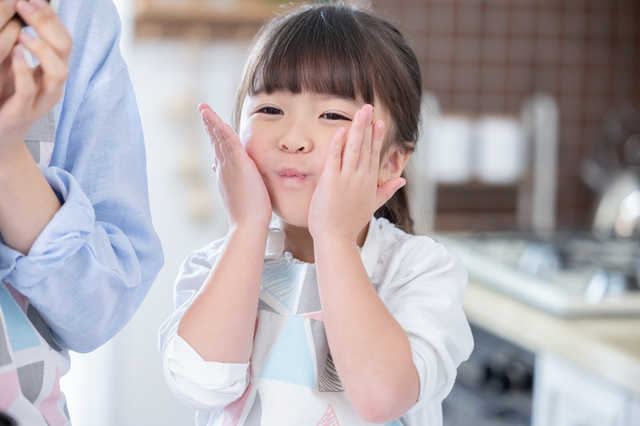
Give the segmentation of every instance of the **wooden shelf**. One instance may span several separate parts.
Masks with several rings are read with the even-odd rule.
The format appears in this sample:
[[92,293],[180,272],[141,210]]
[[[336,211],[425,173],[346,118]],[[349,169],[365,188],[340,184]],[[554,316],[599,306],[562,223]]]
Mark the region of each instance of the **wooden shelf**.
[[135,32],[137,37],[144,38],[152,38],[165,37],[199,39],[230,38],[251,39],[265,21],[274,17],[281,11],[286,11],[300,3],[280,2],[273,0],[222,0],[218,1],[204,0],[135,0]]

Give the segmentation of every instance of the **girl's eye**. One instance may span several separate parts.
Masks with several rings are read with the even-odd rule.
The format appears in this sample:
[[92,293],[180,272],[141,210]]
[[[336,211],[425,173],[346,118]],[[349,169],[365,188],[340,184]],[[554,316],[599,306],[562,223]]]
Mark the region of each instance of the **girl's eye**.
[[324,118],[330,120],[342,120],[351,121],[350,119],[342,115],[335,113],[326,113],[321,115],[321,118]]
[[284,115],[283,111],[277,108],[268,106],[269,107],[264,107],[258,110],[258,112],[263,113],[270,115]]

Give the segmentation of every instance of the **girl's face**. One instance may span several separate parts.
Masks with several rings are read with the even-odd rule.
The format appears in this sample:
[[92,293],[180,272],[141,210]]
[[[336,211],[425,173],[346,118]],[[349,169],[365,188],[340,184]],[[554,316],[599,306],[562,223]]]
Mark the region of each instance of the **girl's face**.
[[[270,196],[274,213],[288,224],[300,227],[307,227],[308,211],[311,199],[324,167],[328,147],[332,139],[341,126],[349,131],[354,115],[364,104],[333,96],[307,93],[297,94],[286,92],[275,92],[271,94],[264,93],[246,97],[242,108],[239,136],[248,154],[253,160],[262,176]],[[377,108],[374,112],[374,121],[385,118]]]

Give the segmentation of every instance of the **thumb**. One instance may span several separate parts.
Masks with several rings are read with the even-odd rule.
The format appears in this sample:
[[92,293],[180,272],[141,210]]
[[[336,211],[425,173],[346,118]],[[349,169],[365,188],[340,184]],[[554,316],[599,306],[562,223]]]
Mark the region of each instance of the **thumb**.
[[399,177],[388,180],[377,188],[376,210],[386,203],[396,192],[406,184],[406,179]]

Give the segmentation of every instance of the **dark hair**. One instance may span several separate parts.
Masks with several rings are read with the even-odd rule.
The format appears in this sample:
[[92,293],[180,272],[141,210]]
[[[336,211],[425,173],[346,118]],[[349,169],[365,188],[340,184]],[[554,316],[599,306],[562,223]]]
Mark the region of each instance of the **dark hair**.
[[[404,152],[413,152],[418,135],[421,101],[421,75],[417,59],[399,31],[390,23],[369,13],[341,4],[304,5],[290,13],[273,19],[262,28],[253,43],[243,74],[237,96],[234,115],[234,127],[239,128],[241,112],[245,97],[267,92],[285,91],[298,94],[304,92],[332,95],[373,104],[377,101],[382,105],[391,120],[387,123],[388,133],[383,149],[383,155],[391,145],[399,146]],[[402,229],[411,233],[413,224],[404,187],[382,207],[375,213],[376,217],[385,217]]]

